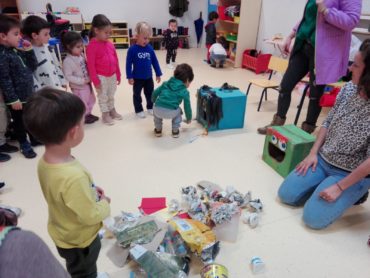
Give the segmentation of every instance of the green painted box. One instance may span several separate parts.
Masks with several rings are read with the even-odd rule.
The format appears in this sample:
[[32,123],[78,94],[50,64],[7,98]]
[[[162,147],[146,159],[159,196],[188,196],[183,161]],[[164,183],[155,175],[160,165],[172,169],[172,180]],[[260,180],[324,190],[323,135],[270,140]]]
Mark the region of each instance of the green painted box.
[[286,125],[284,126],[274,126],[269,128],[266,135],[263,153],[263,160],[282,176],[285,177],[308,155],[314,143],[316,138],[302,130],[294,125]]

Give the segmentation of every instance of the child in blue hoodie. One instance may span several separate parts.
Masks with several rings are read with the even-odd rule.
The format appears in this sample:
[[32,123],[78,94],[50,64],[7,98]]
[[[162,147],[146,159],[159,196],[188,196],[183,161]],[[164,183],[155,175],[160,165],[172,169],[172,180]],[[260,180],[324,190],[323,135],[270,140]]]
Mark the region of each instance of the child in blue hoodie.
[[152,65],[155,71],[157,83],[160,83],[162,74],[157,57],[152,47],[149,43],[150,38],[152,34],[152,28],[147,22],[139,22],[136,26],[135,30],[137,43],[130,47],[127,54],[126,63],[126,73],[129,84],[133,86],[133,101],[136,115],[140,118],[145,118],[145,114],[143,110],[141,92],[144,88],[144,93],[147,103],[146,107],[150,115],[153,115],[153,104],[151,99],[154,88],[154,84],[152,76]]
[[182,119],[182,111],[180,107],[181,102],[184,102],[184,107],[186,118],[186,123],[191,124],[192,112],[189,93],[187,89],[194,78],[193,69],[187,64],[179,64],[174,71],[174,76],[169,81],[165,82],[158,88],[154,92],[152,98],[154,105],[154,121],[155,127],[154,132],[156,137],[162,137],[162,123],[163,119],[172,119],[172,135],[175,139],[179,137],[179,130]]

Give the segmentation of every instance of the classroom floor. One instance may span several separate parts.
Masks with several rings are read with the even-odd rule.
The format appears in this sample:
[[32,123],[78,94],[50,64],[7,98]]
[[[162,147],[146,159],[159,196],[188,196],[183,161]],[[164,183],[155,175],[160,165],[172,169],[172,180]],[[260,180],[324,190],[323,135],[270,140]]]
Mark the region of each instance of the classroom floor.
[[[324,231],[314,231],[307,228],[301,221],[302,208],[291,208],[281,204],[277,198],[277,190],[283,179],[261,160],[264,138],[256,133],[256,128],[270,122],[276,108],[277,94],[273,90],[269,95],[269,100],[263,103],[261,112],[256,112],[260,94],[259,89],[252,89],[249,95],[244,129],[210,133],[207,137],[200,137],[190,144],[194,137],[202,133],[201,127],[195,121],[190,125],[183,124],[180,138],[174,140],[171,136],[170,122],[165,122],[163,138],[155,138],[153,134],[153,119],[149,116],[145,119],[137,119],[133,113],[132,90],[124,78],[116,96],[116,109],[124,115],[124,119],[113,126],[105,126],[100,122],[86,127],[85,140],[72,152],[91,172],[97,185],[101,186],[112,199],[111,207],[112,215],[118,215],[121,211],[136,212],[142,197],[167,197],[167,200],[180,199],[180,187],[192,185],[201,180],[209,180],[224,186],[233,186],[241,192],[252,191],[253,197],[262,199],[264,210],[260,224],[255,230],[241,223],[237,243],[222,243],[217,262],[226,266],[233,278],[253,277],[248,261],[254,256],[260,256],[266,265],[266,272],[257,277],[344,277],[369,278],[370,268],[369,259],[370,249],[366,244],[370,231],[370,201],[360,206],[351,208],[341,219]],[[0,193],[0,203],[21,207],[24,212],[19,221],[19,226],[24,229],[34,231],[49,245],[53,253],[60,259],[47,232],[47,208],[37,180],[36,167],[39,158],[42,154],[43,147],[35,149],[39,155],[37,159],[27,160],[20,154],[12,155],[13,159],[9,162],[0,165],[0,177],[9,185]],[[247,80],[255,76],[251,71],[231,68],[217,69],[211,68],[202,61],[206,51],[202,49],[179,50],[178,63],[186,62],[193,66],[195,78],[190,88],[193,110],[195,114],[196,102],[196,89],[203,85],[220,86],[225,82],[238,87],[244,92],[248,85]],[[117,269],[106,257],[106,252],[113,242],[109,240],[103,240],[103,246],[98,263],[99,270],[108,272],[113,277],[129,277],[130,268]],[[173,72],[165,67],[165,51],[157,51],[164,75],[162,80],[167,80]],[[295,91],[287,123],[293,122],[299,97],[299,93]],[[124,60],[126,53],[123,49],[119,54],[122,72],[124,72]],[[199,264],[192,269],[190,277],[199,277]],[[301,117],[302,121],[306,113],[307,100]],[[320,123],[327,112],[323,111]],[[97,104],[94,113],[99,114]]]

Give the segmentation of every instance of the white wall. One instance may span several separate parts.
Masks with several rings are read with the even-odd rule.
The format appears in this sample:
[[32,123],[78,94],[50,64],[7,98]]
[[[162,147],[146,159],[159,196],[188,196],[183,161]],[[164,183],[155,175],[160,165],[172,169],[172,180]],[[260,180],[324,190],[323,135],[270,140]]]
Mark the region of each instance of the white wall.
[[261,15],[257,48],[265,52],[269,52],[273,51],[273,47],[263,42],[265,39],[269,39],[273,37],[276,33],[281,33],[285,36],[289,34],[297,22],[302,19],[304,8],[307,0],[264,0],[262,4],[262,8]]
[[[23,11],[36,12],[45,11],[45,3],[50,2],[53,6],[53,11],[62,11],[69,6],[75,6],[79,7],[86,21],[91,21],[95,14],[102,13],[108,16],[112,21],[119,20],[128,22],[130,28],[134,28],[135,24],[139,21],[146,21],[156,28],[166,28],[168,25],[168,20],[173,17],[170,15],[168,10],[169,0],[99,0],[95,1],[91,0],[51,0],[47,1],[33,0],[18,0],[19,4],[19,8],[22,13]],[[192,47],[196,47],[196,39],[193,21],[199,18],[200,11],[203,11],[203,18],[206,22],[206,17],[208,8],[208,4],[207,0],[190,0],[189,11],[185,13],[182,18],[177,18],[179,25],[189,27],[190,43]],[[203,34],[203,41],[205,38],[205,34]],[[204,40],[201,44],[204,45]]]

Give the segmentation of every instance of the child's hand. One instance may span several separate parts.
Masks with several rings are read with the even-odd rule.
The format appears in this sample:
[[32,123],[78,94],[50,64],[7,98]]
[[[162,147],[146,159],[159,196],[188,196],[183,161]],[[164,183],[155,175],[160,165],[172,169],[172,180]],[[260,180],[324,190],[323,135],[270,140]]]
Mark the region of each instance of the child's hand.
[[101,93],[102,87],[101,85],[97,85],[99,86],[95,86],[95,88],[97,92],[97,93]]
[[67,85],[62,85],[62,89],[63,87],[67,92]]
[[159,76],[156,77],[156,82],[159,83],[161,82],[161,77]]
[[104,190],[101,188],[97,186],[95,186],[97,193],[100,199],[102,196],[104,196]]
[[12,109],[15,110],[22,110],[23,107],[21,102],[19,101],[11,105]]
[[117,85],[120,85],[121,84],[121,80],[117,80]]
[[128,79],[128,83],[131,85],[135,84],[134,83],[134,79]]

